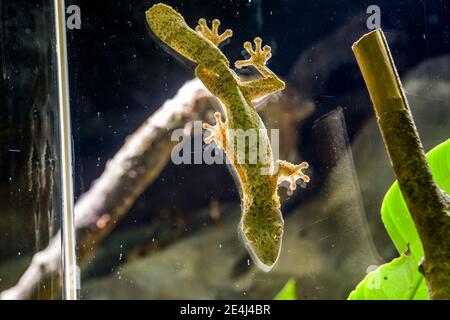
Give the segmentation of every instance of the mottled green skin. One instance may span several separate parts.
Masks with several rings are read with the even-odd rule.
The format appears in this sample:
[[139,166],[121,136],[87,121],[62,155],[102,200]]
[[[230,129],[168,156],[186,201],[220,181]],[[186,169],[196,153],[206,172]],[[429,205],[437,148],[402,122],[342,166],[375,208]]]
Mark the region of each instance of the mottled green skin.
[[[277,175],[273,173],[273,160],[270,142],[264,125],[252,104],[252,100],[284,88],[284,83],[264,66],[256,67],[265,78],[250,82],[241,82],[236,74],[229,67],[229,62],[215,44],[187,26],[182,16],[170,7],[163,4],[156,4],[146,12],[147,20],[153,32],[163,41],[173,49],[188,59],[198,64],[196,74],[212,94],[219,99],[224,109],[226,121],[221,127],[226,129],[256,130],[259,141],[258,147],[264,151],[271,162],[250,164],[246,161],[242,164],[235,163],[234,159],[237,152],[237,143],[235,138],[233,145],[229,146],[230,137],[227,130],[223,148],[237,173],[242,187],[243,204],[241,222],[239,227],[245,244],[257,265],[265,271],[269,271],[277,261],[280,252],[284,222],[280,210],[280,203],[277,191]],[[248,139],[245,141],[245,154],[248,155],[250,147]],[[269,168],[271,174],[261,174],[264,168]]]
[[[205,85],[222,103],[227,121],[226,123],[227,129],[240,129],[244,131],[254,129],[257,134],[259,143],[258,148],[262,148],[271,161],[269,164],[258,163],[249,165],[248,160],[241,164],[231,160],[232,164],[238,175],[241,184],[243,200],[242,219],[239,227],[246,245],[253,258],[262,269],[268,271],[277,261],[281,247],[283,228],[283,220],[280,210],[280,203],[277,191],[277,179],[275,175],[262,174],[262,170],[273,165],[272,152],[266,129],[255,109],[244,97],[241,92],[233,72],[223,70],[217,75],[210,74],[200,66],[196,71],[197,76],[202,80]],[[237,140],[233,139],[233,146],[225,146],[226,155],[231,159],[235,158],[237,153]],[[245,139],[245,155],[249,154],[249,139]],[[231,140],[228,134],[226,142]]]
[[152,31],[155,35],[171,48],[191,61],[214,70],[214,65],[221,61],[225,62],[228,67],[229,61],[219,48],[209,40],[201,36],[187,25],[183,17],[171,7],[161,3],[151,7],[146,13],[146,20]]

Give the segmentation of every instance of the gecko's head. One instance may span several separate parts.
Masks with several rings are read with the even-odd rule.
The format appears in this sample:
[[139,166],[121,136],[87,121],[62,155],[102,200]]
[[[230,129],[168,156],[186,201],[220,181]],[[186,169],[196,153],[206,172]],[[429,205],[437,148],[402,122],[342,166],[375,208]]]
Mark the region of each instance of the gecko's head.
[[241,236],[255,264],[261,269],[266,272],[270,271],[277,261],[281,250],[283,227],[283,219],[280,210],[274,206],[264,207],[254,205],[250,207],[245,213],[239,227]]
[[171,30],[170,26],[184,24],[184,18],[175,10],[171,7],[162,3],[154,4],[150,9],[146,11],[146,19],[151,29],[155,34],[157,36],[164,41],[167,39],[163,39],[167,33],[167,30]]

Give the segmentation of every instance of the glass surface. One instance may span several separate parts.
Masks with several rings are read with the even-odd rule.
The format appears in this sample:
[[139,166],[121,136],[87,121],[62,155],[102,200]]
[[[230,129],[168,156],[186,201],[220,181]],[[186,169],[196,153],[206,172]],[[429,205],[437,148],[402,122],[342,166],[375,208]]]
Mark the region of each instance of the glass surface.
[[[281,255],[272,271],[264,273],[255,266],[237,232],[241,213],[241,194],[234,175],[227,164],[206,164],[202,155],[207,146],[195,147],[199,136],[193,120],[215,123],[212,115],[218,105],[198,83],[192,83],[195,65],[175,53],[149,32],[144,13],[158,1],[123,1],[66,1],[67,6],[74,5],[67,14],[68,19],[78,12],[81,24],[67,29],[74,152],[74,178],[82,299],[272,299],[291,278],[297,282],[298,299],[344,299],[369,271],[398,255],[380,219],[381,202],[394,177],[367,91],[351,49],[352,44],[375,26],[380,26],[385,33],[425,149],[429,149],[448,138],[450,123],[450,5],[438,0],[382,1],[217,0],[162,1],[177,10],[192,29],[200,18],[221,20],[220,30],[233,29],[233,36],[221,49],[231,62],[248,58],[242,44],[258,36],[273,49],[268,67],[286,82],[286,89],[263,101],[259,112],[268,130],[279,129],[279,158],[296,163],[308,161],[309,184],[298,183],[297,190],[289,193],[285,185],[279,189],[285,226]],[[47,48],[51,20],[47,21],[46,28],[37,28],[49,15],[44,14],[42,5],[32,7],[29,1],[2,1],[1,38],[2,77],[1,133],[0,290],[12,286],[29,263],[33,253],[44,248],[59,226],[58,187],[48,188],[57,173],[55,114],[53,55]],[[193,148],[185,153],[193,160],[200,154],[200,164],[177,164],[170,154],[178,142],[169,140],[176,129],[182,129]],[[255,69],[237,71],[244,79],[256,75]],[[47,105],[43,108],[43,92],[49,92]],[[19,10],[23,15],[12,15],[13,10]],[[197,88],[207,98],[197,96]]]
[[[18,1],[0,1],[0,53],[1,57],[0,130],[1,134],[0,151],[0,284],[1,298],[22,298],[55,299],[62,297],[57,273],[51,274],[33,287],[29,286],[31,282],[26,279],[10,290],[4,291],[14,285],[30,263],[34,254],[46,248],[49,244],[49,239],[56,234],[60,226],[61,213],[59,139],[59,131],[56,68],[53,7],[51,1]],[[56,253],[55,259],[56,267],[60,265],[60,256],[58,246],[54,246],[50,251]],[[27,291],[30,295],[23,296]]]

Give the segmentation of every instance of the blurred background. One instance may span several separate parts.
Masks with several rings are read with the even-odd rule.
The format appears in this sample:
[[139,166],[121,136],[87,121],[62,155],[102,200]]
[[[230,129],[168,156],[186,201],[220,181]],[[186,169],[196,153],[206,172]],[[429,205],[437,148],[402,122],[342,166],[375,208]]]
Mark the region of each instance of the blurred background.
[[[386,35],[426,151],[448,138],[450,123],[450,4],[440,0],[377,1],[249,0],[164,0],[182,14],[192,28],[199,18],[220,19],[224,28],[231,28],[235,34],[222,50],[232,62],[245,56],[241,45],[259,35],[273,49],[269,67],[287,83],[287,90],[268,101],[261,114],[268,128],[280,129],[280,158],[294,162],[309,161],[312,182],[290,194],[281,188],[285,229],[282,253],[276,267],[269,274],[258,271],[236,234],[241,211],[239,191],[227,165],[176,165],[167,159],[130,208],[120,215],[97,213],[96,228],[85,228],[81,259],[81,299],[238,299],[273,298],[289,278],[296,279],[298,299],[344,299],[370,268],[398,255],[383,226],[379,212],[383,196],[394,180],[393,175],[365,86],[351,50],[352,43],[369,30],[367,8],[373,4],[380,9],[379,21]],[[54,28],[51,2],[40,0],[0,0],[0,48],[1,52],[0,103],[0,291],[13,286],[30,263],[34,253],[44,249],[59,227],[60,215],[57,102],[55,95]],[[88,193],[95,180],[112,167],[107,164],[136,130],[193,78],[193,66],[169,52],[150,36],[145,21],[145,11],[158,1],[65,1],[80,8],[81,29],[67,30],[69,59],[74,165],[75,200]],[[37,288],[32,298],[60,298],[58,274],[53,274]],[[108,226],[99,237],[86,238],[102,229],[103,224]],[[159,157],[156,149],[148,151],[152,159]],[[254,71],[246,69],[241,76],[251,76]],[[159,140],[170,139],[170,131]]]

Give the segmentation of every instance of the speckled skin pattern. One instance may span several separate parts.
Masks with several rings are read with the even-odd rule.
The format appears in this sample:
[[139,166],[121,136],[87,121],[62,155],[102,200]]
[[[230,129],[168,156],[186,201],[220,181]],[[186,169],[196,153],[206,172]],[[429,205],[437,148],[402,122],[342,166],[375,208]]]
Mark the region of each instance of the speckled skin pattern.
[[[212,28],[208,27],[205,19],[200,19],[195,31],[186,24],[182,16],[172,8],[164,4],[156,4],[146,12],[147,21],[154,34],[175,51],[197,64],[195,72],[197,76],[211,93],[221,102],[225,115],[225,122],[219,112],[215,113],[216,125],[203,124],[203,128],[211,132],[204,142],[209,143],[214,141],[218,147],[223,148],[238,176],[242,192],[242,217],[239,227],[240,235],[256,265],[265,271],[271,270],[280,255],[284,222],[280,209],[280,202],[277,190],[279,182],[286,180],[290,181],[290,188],[295,190],[298,177],[307,183],[310,178],[301,171],[309,166],[306,162],[296,165],[283,161],[274,162],[271,147],[266,128],[253,105],[258,99],[284,89],[285,85],[265,64],[271,56],[270,46],[261,47],[262,39],[254,38],[255,49],[250,42],[245,42],[244,47],[250,55],[249,59],[235,62],[236,69],[251,65],[262,75],[260,79],[242,82],[231,68],[228,60],[218,47],[221,42],[233,35],[230,29],[219,35],[218,29],[220,22],[216,18],[212,22]],[[257,137],[258,145],[250,143],[250,139],[245,139],[243,143],[237,144],[236,133],[239,129],[245,132],[252,130]],[[238,147],[244,148],[243,153],[247,160],[250,158],[249,153],[256,149],[265,156],[254,161],[237,161]]]

